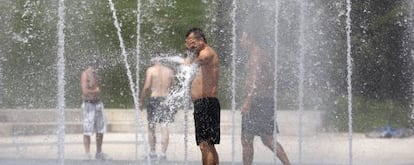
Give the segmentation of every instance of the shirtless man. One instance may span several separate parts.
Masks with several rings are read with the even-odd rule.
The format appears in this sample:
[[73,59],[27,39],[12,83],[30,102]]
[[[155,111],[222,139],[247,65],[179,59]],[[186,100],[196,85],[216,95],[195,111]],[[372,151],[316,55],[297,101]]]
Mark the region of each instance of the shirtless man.
[[84,134],[83,139],[86,156],[86,160],[91,160],[90,147],[91,142],[90,137],[96,130],[96,153],[95,158],[100,160],[109,159],[109,158],[106,154],[102,153],[102,149],[103,135],[106,130],[106,126],[104,114],[103,110],[104,108],[103,104],[99,96],[100,92],[99,85],[99,79],[97,73],[99,66],[99,62],[95,60],[91,62],[87,69],[84,70],[81,75],[80,86],[81,86],[83,103],[82,104],[84,120],[83,125],[84,130]]
[[166,98],[173,83],[174,78],[174,74],[173,70],[167,67],[162,65],[156,57],[151,59],[153,65],[147,69],[145,83],[142,90],[140,98],[140,106],[142,107],[144,101],[146,97],[149,90],[151,91],[151,95],[147,102],[147,109],[148,131],[148,136],[150,147],[151,152],[149,156],[150,160],[154,160],[157,158],[156,149],[156,144],[155,127],[156,123],[161,123],[161,153],[159,156],[160,161],[166,161],[166,153],[169,142],[169,135],[168,124],[174,121],[174,116],[176,111],[171,108],[166,101]]
[[[253,144],[255,136],[259,136],[265,146],[275,153],[273,133],[276,126],[276,130],[278,133],[277,125],[274,124],[275,121],[274,116],[274,82],[273,78],[274,68],[274,61],[270,54],[265,52],[254,41],[253,37],[244,32],[241,39],[241,45],[247,54],[248,54],[249,60],[247,64],[248,72],[245,85],[245,88],[247,95],[241,108],[242,120],[242,136],[241,134],[243,165],[251,165],[253,160],[254,152]],[[290,165],[289,160],[282,146],[277,142],[276,152],[278,157],[284,165]]]
[[191,97],[194,104],[194,116],[195,126],[196,142],[200,149],[202,154],[202,161],[203,165],[214,165],[219,164],[218,154],[214,145],[220,143],[220,106],[219,101],[217,98],[218,80],[219,72],[219,60],[217,54],[207,43],[204,35],[200,28],[192,28],[187,33],[185,41],[185,45],[187,50],[196,52],[195,53],[194,57],[187,57],[186,62],[187,64],[194,63],[198,65],[197,71],[195,76],[191,83]]

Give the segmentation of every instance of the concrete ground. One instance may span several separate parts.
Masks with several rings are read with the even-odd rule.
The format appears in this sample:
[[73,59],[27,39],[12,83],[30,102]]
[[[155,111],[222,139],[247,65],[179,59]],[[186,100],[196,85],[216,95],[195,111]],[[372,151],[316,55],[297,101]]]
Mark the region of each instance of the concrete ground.
[[[0,165],[7,165],[34,165],[63,164],[58,158],[58,148],[63,148],[64,164],[76,165],[89,164],[117,165],[138,164],[183,164],[196,165],[201,164],[201,155],[199,149],[195,144],[193,129],[193,125],[189,124],[188,134],[183,129],[182,115],[180,111],[176,123],[171,126],[170,144],[167,152],[168,162],[148,162],[144,160],[148,146],[144,139],[146,131],[136,134],[129,123],[127,127],[119,128],[118,130],[128,129],[130,131],[118,132],[108,132],[104,137],[103,151],[113,159],[105,161],[84,161],[84,154],[81,133],[67,133],[64,137],[64,144],[57,144],[57,134],[38,135],[34,134],[17,134],[12,132],[10,136],[0,136]],[[351,140],[347,133],[321,133],[318,128],[320,123],[307,119],[314,119],[319,113],[304,114],[303,134],[298,135],[297,115],[295,111],[280,111],[278,122],[281,132],[277,138],[284,148],[292,164],[317,165],[344,165],[348,164],[365,165],[414,165],[414,136],[398,139],[382,139],[368,138],[363,134],[354,133]],[[222,130],[221,143],[216,146],[220,160],[220,164],[241,164],[242,157],[241,152],[239,124],[236,129],[230,129],[232,118],[231,111],[222,112]],[[260,138],[255,138],[255,147],[254,164],[260,165],[275,164],[272,153],[260,143]],[[95,142],[92,137],[91,152],[95,152]],[[240,118],[237,114],[234,119],[236,124],[240,122]],[[29,130],[21,129],[20,132],[28,132]],[[192,122],[190,113],[189,123]],[[157,149],[161,147],[158,142]],[[120,118],[125,119],[125,115]],[[281,164],[278,160],[276,164]]]
[[[292,136],[287,136],[279,135],[278,140],[283,146],[293,164],[350,164],[349,143],[348,135],[344,134],[322,134],[300,138]],[[64,152],[65,164],[149,164],[143,159],[146,154],[146,144],[141,135],[136,138],[135,134],[127,133],[109,133],[105,135],[103,149],[105,153],[112,157],[112,161],[93,161],[87,162],[83,161],[83,156],[82,134],[69,134],[65,135]],[[354,134],[352,141],[352,164],[371,165],[383,164],[384,165],[405,165],[414,164],[414,138],[410,137],[401,139],[372,139],[360,134]],[[0,137],[0,164],[58,164],[58,149],[59,145],[55,136],[27,136],[23,137]],[[168,161],[160,164],[200,164],[201,154],[195,144],[193,134],[189,134],[187,144],[183,134],[171,134],[169,149],[167,153]],[[241,164],[241,149],[239,136],[223,135],[220,144],[216,146],[220,157],[221,164]],[[272,153],[261,144],[260,140],[256,137],[254,164],[273,164],[274,162]],[[92,144],[92,153],[95,150]]]

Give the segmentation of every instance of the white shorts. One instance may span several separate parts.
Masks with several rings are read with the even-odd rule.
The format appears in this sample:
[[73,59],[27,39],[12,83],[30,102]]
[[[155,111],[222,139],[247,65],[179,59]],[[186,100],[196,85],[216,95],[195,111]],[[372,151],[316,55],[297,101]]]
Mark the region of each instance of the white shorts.
[[83,101],[82,106],[83,112],[83,116],[84,118],[83,123],[84,135],[92,136],[93,132],[100,133],[105,133],[106,131],[106,125],[104,111],[104,107],[102,101],[94,102]]

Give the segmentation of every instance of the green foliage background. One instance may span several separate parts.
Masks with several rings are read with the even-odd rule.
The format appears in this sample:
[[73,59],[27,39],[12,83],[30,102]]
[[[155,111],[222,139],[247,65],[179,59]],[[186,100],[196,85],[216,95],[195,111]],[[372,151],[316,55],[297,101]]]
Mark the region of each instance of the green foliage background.
[[[2,83],[6,86],[1,98],[2,102],[1,107],[8,108],[47,108],[54,107],[56,103],[56,48],[57,37],[56,30],[58,4],[40,0],[34,1],[17,0],[9,2],[1,2],[3,15],[1,19],[9,23],[2,25],[1,41],[2,61],[1,65],[3,74]],[[65,23],[65,49],[66,67],[65,78],[66,82],[65,89],[66,106],[70,108],[79,107],[81,101],[79,82],[80,74],[92,58],[99,58],[102,64],[101,75],[103,89],[102,96],[107,108],[133,108],[133,102],[119,41],[108,1],[65,1],[66,10]],[[216,22],[211,21],[212,17],[220,15],[215,13],[205,14],[216,7],[225,7],[222,2],[194,0],[186,0],[172,1],[166,0],[148,1],[142,0],[140,11],[140,62],[138,67],[140,76],[138,87],[142,86],[145,69],[149,64],[149,55],[155,52],[170,53],[182,53],[184,48],[184,40],[186,31],[193,27],[199,27],[203,29],[212,46],[222,53],[224,46],[218,46],[218,39],[212,39],[220,35],[217,31],[216,26],[228,26],[229,21],[225,21],[229,15]],[[121,28],[121,33],[128,55],[128,60],[134,81],[136,80],[137,62],[136,56],[137,34],[137,0],[113,0]],[[225,87],[227,83],[226,77],[219,82]],[[226,99],[228,95],[221,93],[222,99]],[[224,51],[220,56],[227,56]]]
[[[413,79],[413,15],[407,1],[402,0],[388,1],[366,0],[362,1],[352,0],[352,44],[353,72],[352,83],[354,127],[356,131],[365,131],[381,125],[403,126],[407,127],[411,121],[408,117],[412,108],[413,89],[412,85]],[[0,65],[1,81],[0,108],[32,109],[39,108],[52,108],[56,106],[56,81],[57,3],[41,0],[14,0],[12,1],[0,1],[0,42]],[[232,1],[205,0],[141,0],[140,58],[137,71],[136,47],[137,41],[137,0],[114,0],[117,16],[121,24],[122,34],[128,54],[128,61],[135,81],[139,73],[139,87],[142,86],[145,68],[149,66],[149,55],[155,52],[174,53],[182,53],[185,33],[191,27],[203,27],[210,45],[219,52],[221,68],[219,96],[223,109],[229,109],[231,102],[230,86],[232,78],[231,74],[232,22],[231,17]],[[105,102],[106,108],[133,108],[133,102],[125,67],[121,54],[118,37],[113,22],[112,14],[107,1],[66,1],[65,33],[66,81],[65,89],[66,107],[71,108],[78,108],[81,102],[79,82],[80,74],[91,58],[98,57],[102,63],[101,75],[103,90],[102,96]],[[342,131],[347,129],[347,102],[346,63],[345,0],[325,1],[311,1],[307,12],[308,32],[314,37],[308,40],[315,48],[308,51],[305,67],[314,68],[305,74],[305,109],[326,110],[325,125]],[[298,1],[282,0],[278,27],[284,32],[279,34],[280,48],[280,68],[277,73],[286,75],[286,79],[280,80],[278,90],[278,105],[280,109],[296,110],[298,106],[297,96],[298,84],[297,69],[299,14]],[[312,95],[318,91],[323,91],[319,97]],[[243,88],[237,86],[237,93],[242,93]]]

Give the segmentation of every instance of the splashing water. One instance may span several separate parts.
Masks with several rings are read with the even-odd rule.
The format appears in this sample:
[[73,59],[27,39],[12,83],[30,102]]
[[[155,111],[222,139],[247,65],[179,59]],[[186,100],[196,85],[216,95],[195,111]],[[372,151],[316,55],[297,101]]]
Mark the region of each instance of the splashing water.
[[299,164],[303,163],[302,162],[303,141],[303,125],[304,95],[304,71],[305,73],[304,65],[305,51],[306,53],[305,46],[305,33],[306,29],[305,18],[306,2],[301,1],[300,6],[300,13],[299,20],[300,24],[299,41],[300,52],[299,63],[299,84],[298,88],[299,112],[299,120],[298,118],[299,124],[298,140],[299,152]]
[[[275,38],[274,36],[275,41],[274,50],[274,89],[273,93],[274,105],[274,125],[276,126],[277,124],[277,108],[278,110],[277,101],[277,96],[278,76],[278,72],[277,74],[278,68],[278,53],[279,43],[278,38],[279,20],[278,22],[280,6],[279,1],[275,1],[275,13],[274,17],[275,21],[274,30]],[[277,151],[278,147],[277,143],[277,128],[278,127],[274,127],[273,134],[273,145],[275,149],[273,150]],[[277,163],[277,152],[274,152],[273,158],[275,163],[276,161]]]
[[162,61],[163,63],[167,63],[180,64],[184,63],[184,58],[180,57],[180,55],[176,56],[164,57],[157,57],[151,58],[151,61],[155,61],[154,60],[158,61]]
[[[413,24],[414,18],[414,1],[410,0],[407,0],[408,5],[408,9],[407,9],[409,13],[408,25],[409,25],[408,31],[408,35],[413,39],[414,39],[414,22]],[[410,116],[411,120],[414,120],[414,95],[412,95],[412,103],[411,105],[412,111]],[[414,59],[414,45],[411,45],[411,49],[407,50],[410,52],[412,59]],[[414,89],[414,80],[412,83],[412,89]],[[413,90],[412,93],[414,93]]]
[[[141,16],[141,1],[139,0],[137,0],[137,12],[136,19],[137,17],[136,33],[137,37],[136,42],[136,74],[136,96],[134,97],[138,98],[139,90],[139,82],[140,78],[139,74],[140,52],[140,34]],[[136,128],[135,133],[136,131],[135,137],[135,141],[137,142],[139,138],[138,134],[140,130],[139,131],[140,125],[139,126],[140,120],[140,116],[139,111],[136,111],[135,116],[135,126]],[[135,146],[135,159],[138,160],[138,143],[136,143]]]
[[236,35],[236,18],[238,6],[237,5],[237,1],[233,1],[232,5],[233,7],[232,14],[231,12],[232,24],[232,53],[231,51],[232,59],[232,64],[231,62],[232,68],[231,66],[232,70],[231,91],[232,96],[231,100],[232,120],[232,124],[233,126],[231,134],[232,136],[232,161],[234,164],[235,160],[235,129],[236,121],[235,117],[236,109],[236,98],[235,100],[236,92],[235,88],[236,80],[236,53],[237,55],[236,48],[236,40],[237,42]]
[[[176,71],[176,78],[178,81],[176,87],[172,89],[167,97],[166,101],[168,105],[174,109],[179,109],[177,108],[183,107],[184,111],[184,163],[185,165],[188,161],[188,111],[190,108],[190,86],[191,82],[195,75],[198,65],[194,63],[190,65],[182,65],[184,61],[184,58],[177,56],[170,56],[168,57],[156,57],[155,59],[167,65],[174,65],[181,64],[177,66],[173,66]],[[187,52],[188,56],[194,55]]]
[[174,108],[185,107],[186,102],[185,104],[184,102],[188,101],[188,92],[191,81],[195,74],[194,75],[197,65],[193,64],[189,66],[183,65],[179,66],[176,68],[177,72],[175,76],[178,81],[176,87],[172,89],[166,99],[166,101],[170,107]]
[[352,129],[352,59],[353,61],[351,54],[351,31],[352,33],[351,24],[351,11],[352,9],[351,0],[346,0],[347,4],[346,9],[347,9],[346,20],[346,24],[347,44],[347,82],[348,102],[348,117],[349,137],[349,164],[352,165],[352,161],[353,157],[352,152],[352,136],[353,138]]
[[[126,69],[130,87],[132,94],[135,107],[136,116],[136,120],[140,129],[140,132],[144,132],[142,129],[142,124],[140,118],[139,111],[138,95],[137,93],[135,84],[132,78],[132,75],[128,61],[128,54],[127,54],[123,38],[122,37],[120,24],[117,17],[117,13],[114,4],[112,0],[108,0],[109,5],[112,12],[112,16],[114,20],[114,25],[117,30],[117,35],[120,43],[121,53]],[[145,147],[145,152],[146,150],[148,157],[149,155],[149,144],[147,138],[142,138],[144,139]],[[147,160],[148,164],[152,164],[149,158]],[[137,139],[135,143],[138,143]],[[137,148],[136,151],[138,151]]]
[[64,50],[65,44],[65,37],[64,33],[65,23],[65,9],[64,0],[59,0],[59,5],[58,12],[59,20],[57,25],[58,33],[58,41],[57,64],[57,74],[58,78],[57,91],[57,114],[58,122],[59,124],[57,129],[58,143],[58,159],[60,164],[63,165],[64,163],[64,148],[65,128],[65,124],[64,126],[65,118],[64,114],[65,104],[65,78],[64,80],[65,74],[65,58],[64,54],[65,48]]
[[[4,108],[1,106],[4,105],[3,102],[4,93],[6,92],[4,87],[3,80],[3,69],[2,71],[3,63],[3,59],[4,58],[0,57],[0,108]],[[0,52],[1,54],[1,50]]]

